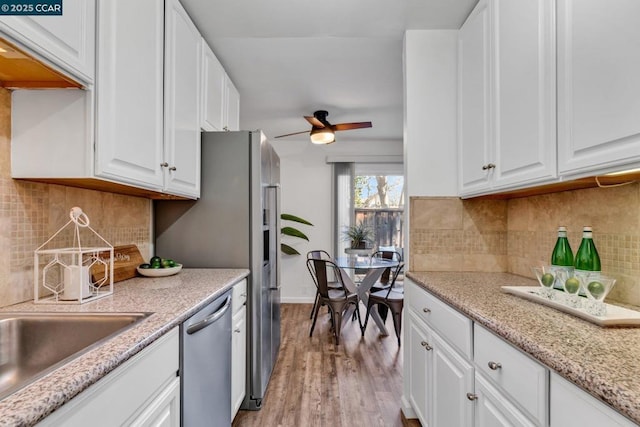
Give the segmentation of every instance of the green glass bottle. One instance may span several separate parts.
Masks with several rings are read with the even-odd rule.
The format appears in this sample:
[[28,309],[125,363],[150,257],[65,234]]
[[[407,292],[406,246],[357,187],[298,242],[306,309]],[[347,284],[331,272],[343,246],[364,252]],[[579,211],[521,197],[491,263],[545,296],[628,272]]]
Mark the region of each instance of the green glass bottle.
[[601,270],[601,263],[593,238],[593,232],[591,227],[584,227],[582,240],[579,248],[576,254],[574,264],[576,275],[583,274],[598,274]]
[[[560,226],[558,229],[558,234],[556,243],[551,256],[551,266],[561,268],[574,266],[574,260],[573,253],[568,240],[566,227]],[[554,284],[554,288],[562,289],[562,284],[558,279]]]

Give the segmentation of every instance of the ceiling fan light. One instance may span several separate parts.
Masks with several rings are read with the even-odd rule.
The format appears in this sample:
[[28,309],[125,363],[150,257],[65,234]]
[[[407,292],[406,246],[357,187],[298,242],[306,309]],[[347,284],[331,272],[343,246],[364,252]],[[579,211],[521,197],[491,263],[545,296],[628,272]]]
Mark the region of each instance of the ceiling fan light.
[[332,129],[328,128],[313,128],[310,133],[310,138],[312,143],[320,145],[333,143],[335,140],[335,135]]

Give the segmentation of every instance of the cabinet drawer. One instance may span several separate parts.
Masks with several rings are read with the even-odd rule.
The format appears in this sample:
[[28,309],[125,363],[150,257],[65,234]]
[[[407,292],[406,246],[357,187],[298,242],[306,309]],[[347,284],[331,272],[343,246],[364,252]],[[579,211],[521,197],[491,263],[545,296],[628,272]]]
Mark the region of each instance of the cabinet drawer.
[[233,286],[232,293],[232,313],[236,313],[245,305],[247,298],[247,282],[245,278],[242,281]]
[[548,409],[548,370],[543,366],[484,328],[474,323],[474,361],[481,372],[498,386],[535,420],[541,425],[546,425]]
[[472,321],[439,299],[409,280],[405,280],[405,299],[418,316],[439,333],[452,345],[470,360],[472,356]]

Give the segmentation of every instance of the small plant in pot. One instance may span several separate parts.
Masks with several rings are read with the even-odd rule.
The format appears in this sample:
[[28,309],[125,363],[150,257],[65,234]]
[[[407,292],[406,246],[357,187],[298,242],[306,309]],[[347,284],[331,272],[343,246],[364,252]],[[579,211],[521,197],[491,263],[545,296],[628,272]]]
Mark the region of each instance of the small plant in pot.
[[343,235],[344,241],[349,241],[352,249],[365,249],[371,246],[374,242],[374,230],[361,221],[356,224],[348,227],[343,231]]

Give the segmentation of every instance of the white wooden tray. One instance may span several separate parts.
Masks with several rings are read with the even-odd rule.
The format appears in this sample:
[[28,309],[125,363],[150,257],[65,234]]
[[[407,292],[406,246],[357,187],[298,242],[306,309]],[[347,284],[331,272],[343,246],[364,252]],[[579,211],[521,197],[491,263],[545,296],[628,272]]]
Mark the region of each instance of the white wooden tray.
[[[551,307],[583,319],[603,327],[622,326],[640,326],[640,312],[632,310],[606,303],[607,313],[605,316],[596,316],[589,313],[585,310],[581,308],[574,308],[564,304],[562,301],[545,298],[538,293],[543,289],[537,286],[530,287],[516,286],[501,286],[502,291],[511,294]],[[553,291],[561,294],[561,291]]]

